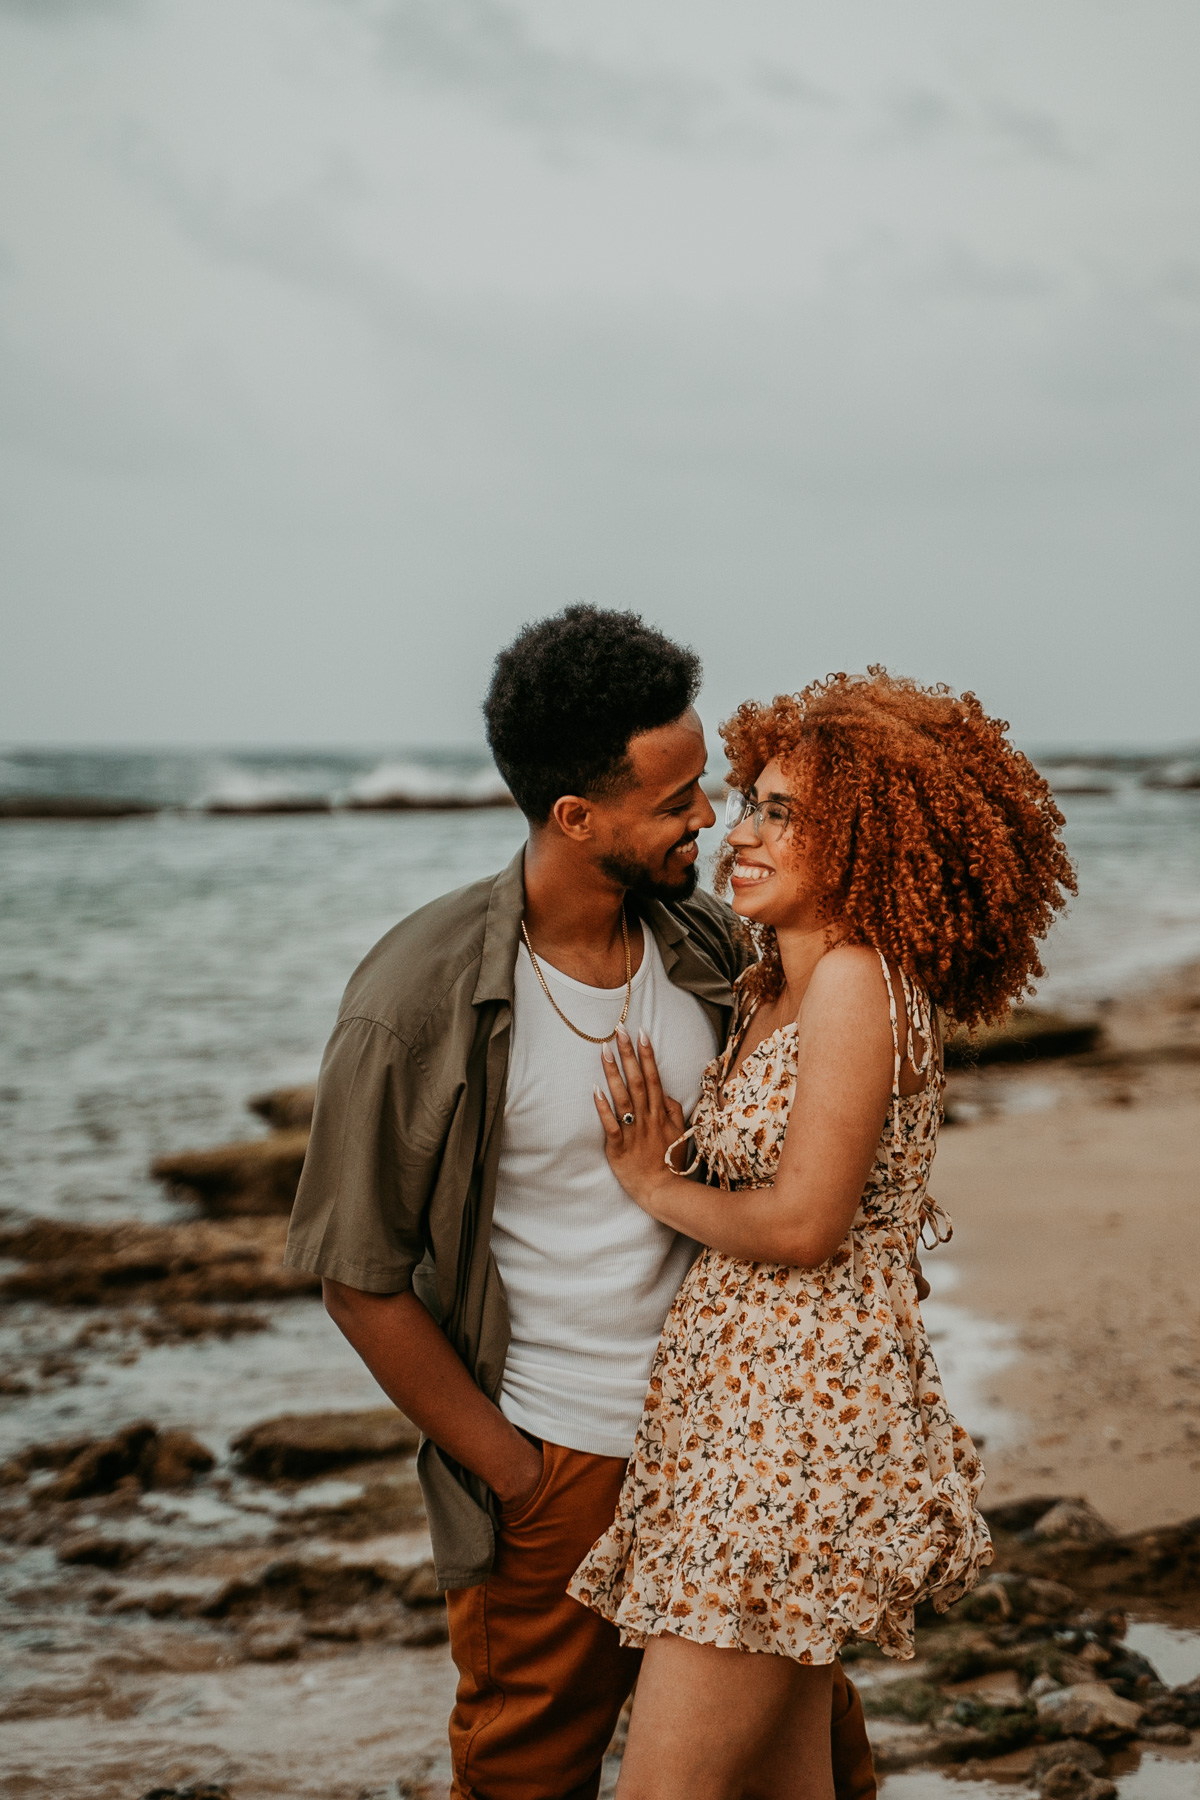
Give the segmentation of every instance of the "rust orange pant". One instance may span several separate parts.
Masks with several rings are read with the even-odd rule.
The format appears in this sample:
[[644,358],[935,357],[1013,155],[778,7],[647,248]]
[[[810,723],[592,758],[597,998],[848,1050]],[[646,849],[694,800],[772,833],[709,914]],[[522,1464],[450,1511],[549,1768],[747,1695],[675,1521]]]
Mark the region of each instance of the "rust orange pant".
[[[501,1520],[494,1569],[485,1582],[447,1595],[451,1650],[460,1675],[450,1734],[456,1800],[595,1800],[603,1756],[638,1671],[640,1652],[621,1648],[616,1628],[566,1595],[566,1585],[589,1547],[611,1522],[625,1469],[624,1460],[594,1456],[545,1443],[542,1479],[525,1506]],[[876,1786],[861,1704],[838,1664],[835,1674],[832,1747],[837,1800],[874,1800]]]

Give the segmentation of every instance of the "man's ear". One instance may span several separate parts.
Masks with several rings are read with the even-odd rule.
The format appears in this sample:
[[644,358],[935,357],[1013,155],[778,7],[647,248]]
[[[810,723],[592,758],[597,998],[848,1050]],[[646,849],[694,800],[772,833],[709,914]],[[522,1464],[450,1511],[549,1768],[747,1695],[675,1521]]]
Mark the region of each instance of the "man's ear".
[[564,836],[578,842],[584,841],[592,836],[593,808],[587,800],[579,796],[568,795],[559,798],[552,807],[550,817]]

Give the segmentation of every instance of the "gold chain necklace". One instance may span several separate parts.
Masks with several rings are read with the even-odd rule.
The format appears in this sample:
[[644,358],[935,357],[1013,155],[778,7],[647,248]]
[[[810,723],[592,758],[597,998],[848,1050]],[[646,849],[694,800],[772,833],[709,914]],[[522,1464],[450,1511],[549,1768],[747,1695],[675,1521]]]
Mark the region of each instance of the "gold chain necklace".
[[631,1001],[632,983],[631,950],[625,911],[622,905],[621,917],[626,969],[626,992],[624,1004],[617,1026],[605,1037],[597,1037],[583,1031],[572,1022],[557,1004],[544,977],[532,945],[524,919],[521,922],[521,932],[535,972],[542,988],[553,1009],[574,1034],[593,1044],[604,1044],[615,1038],[617,1030],[626,1023]]

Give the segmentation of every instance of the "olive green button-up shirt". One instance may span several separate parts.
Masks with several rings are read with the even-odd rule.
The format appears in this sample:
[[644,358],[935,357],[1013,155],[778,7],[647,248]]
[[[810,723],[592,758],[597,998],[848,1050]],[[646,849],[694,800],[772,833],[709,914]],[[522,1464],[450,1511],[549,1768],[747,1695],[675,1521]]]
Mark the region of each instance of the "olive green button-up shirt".
[[[502,872],[438,899],[402,921],[373,948],[351,978],[321,1068],[311,1134],[284,1258],[287,1264],[371,1293],[417,1292],[485,1393],[497,1399],[509,1340],[508,1302],[489,1246],[510,1044],[515,966],[524,904],[523,849]],[[732,984],[751,955],[727,906],[698,889],[687,901],[642,906],[670,981],[696,996],[724,1043],[732,1009]],[[425,1439],[417,1460],[441,1587],[468,1587],[484,1579],[493,1563],[496,1503],[486,1484]]]

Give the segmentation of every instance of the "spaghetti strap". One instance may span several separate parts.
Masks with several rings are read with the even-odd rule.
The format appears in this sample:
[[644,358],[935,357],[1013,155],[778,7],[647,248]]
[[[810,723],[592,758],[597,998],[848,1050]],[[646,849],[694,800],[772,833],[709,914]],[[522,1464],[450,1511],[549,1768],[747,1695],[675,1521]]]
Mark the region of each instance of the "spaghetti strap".
[[[909,978],[901,968],[901,981],[905,999],[907,1035],[906,1053],[908,1062],[917,1075],[926,1075],[930,1069],[933,1050],[932,1008],[918,983]],[[914,1030],[924,1041],[924,1049],[921,1061],[917,1061],[914,1042]]]
[[[890,1018],[894,1053],[891,1114],[893,1121],[893,1149],[899,1152],[899,1110],[901,1062],[902,1058],[896,998],[890,970],[887,959],[882,950],[877,949],[888,993]],[[904,985],[904,994],[907,1016],[908,1006],[908,991]],[[901,983],[905,985],[905,976],[901,970]]]
[[[902,1063],[906,1059],[916,1075],[933,1077],[935,1054],[935,1030],[932,1005],[919,983],[900,968],[899,976],[905,1016],[904,1045],[902,1050],[896,995],[888,962],[883,952],[877,949],[888,991],[890,1019],[893,1039],[892,1132],[893,1149],[899,1151],[900,1115],[900,1078]],[[919,1062],[916,1053],[916,1041],[918,1037],[923,1041],[923,1049]]]

